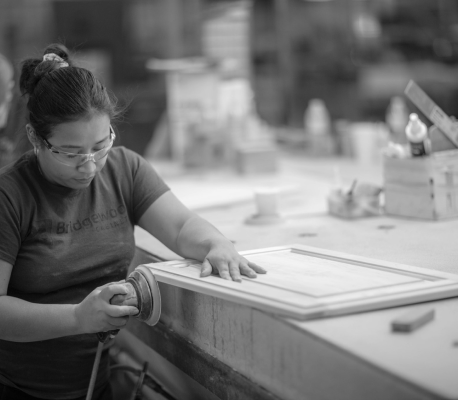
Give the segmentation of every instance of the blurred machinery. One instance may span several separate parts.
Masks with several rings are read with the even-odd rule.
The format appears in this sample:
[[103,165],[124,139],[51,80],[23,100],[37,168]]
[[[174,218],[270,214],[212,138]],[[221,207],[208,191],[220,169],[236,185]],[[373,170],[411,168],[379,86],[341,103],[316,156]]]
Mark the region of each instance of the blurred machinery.
[[[246,0],[71,0],[2,0],[0,4],[0,51],[16,63],[52,41],[62,41],[77,54],[82,63],[86,62],[118,97],[120,104],[128,106],[124,121],[119,126],[121,143],[142,154],[166,107],[166,86],[164,73],[150,73],[145,65],[150,58],[167,59],[202,57],[221,63],[229,61],[239,66],[238,74],[248,79],[253,89],[257,112],[262,120],[273,126],[303,127],[303,112],[311,99],[318,98],[324,100],[332,120],[384,120],[387,107],[394,96],[399,96],[410,78],[418,82],[449,115],[457,115],[458,5],[454,0],[377,0],[372,1]],[[408,103],[409,112],[418,112],[412,104]]]

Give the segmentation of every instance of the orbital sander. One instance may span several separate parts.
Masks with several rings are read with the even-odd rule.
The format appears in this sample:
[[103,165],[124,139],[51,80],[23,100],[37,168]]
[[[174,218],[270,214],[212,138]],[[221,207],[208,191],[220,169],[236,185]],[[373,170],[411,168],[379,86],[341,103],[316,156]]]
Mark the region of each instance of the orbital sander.
[[[153,327],[159,320],[161,312],[161,300],[159,288],[156,280],[153,274],[147,267],[140,265],[128,276],[124,284],[129,293],[125,294],[120,294],[113,296],[109,303],[116,305],[126,305],[138,307],[139,313],[133,316],[135,318]],[[104,343],[110,338],[113,338],[119,331],[119,329],[96,333],[99,341],[88,390],[86,400],[90,400],[94,389],[99,364]]]
[[126,305],[135,306],[139,309],[139,313],[133,316],[146,324],[153,326],[159,321],[161,310],[161,301],[159,289],[157,282],[154,276],[148,268],[142,265],[140,265],[127,277],[125,285],[128,290],[128,294],[124,295],[115,295],[110,301],[111,304],[118,305]]

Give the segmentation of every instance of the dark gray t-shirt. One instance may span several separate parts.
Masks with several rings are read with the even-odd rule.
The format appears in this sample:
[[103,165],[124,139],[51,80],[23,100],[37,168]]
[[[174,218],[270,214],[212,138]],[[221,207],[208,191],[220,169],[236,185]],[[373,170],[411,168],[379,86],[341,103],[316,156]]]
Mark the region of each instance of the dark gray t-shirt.
[[[0,170],[0,258],[13,266],[7,295],[42,304],[76,304],[82,301],[93,289],[106,283],[124,279],[134,253],[134,226],[152,203],[169,189],[146,160],[124,147],[115,147],[110,151],[106,164],[87,188],[79,190],[71,189],[50,183],[40,173],[33,152],[28,152],[13,165]],[[22,343],[0,340],[0,382],[15,386],[34,396],[55,399],[69,399],[86,394],[98,340],[95,334],[69,336],[45,341]],[[105,348],[98,375],[98,385],[108,377],[108,356]]]

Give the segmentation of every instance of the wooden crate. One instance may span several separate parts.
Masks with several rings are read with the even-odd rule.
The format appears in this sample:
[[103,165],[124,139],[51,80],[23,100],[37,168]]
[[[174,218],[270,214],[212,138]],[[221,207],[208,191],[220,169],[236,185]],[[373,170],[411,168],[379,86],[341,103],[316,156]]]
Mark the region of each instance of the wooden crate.
[[402,159],[385,157],[383,163],[385,199],[385,210],[387,214],[414,218],[435,220],[447,218],[458,217],[458,206],[457,202],[458,190],[458,150],[437,152],[425,157],[417,157]]

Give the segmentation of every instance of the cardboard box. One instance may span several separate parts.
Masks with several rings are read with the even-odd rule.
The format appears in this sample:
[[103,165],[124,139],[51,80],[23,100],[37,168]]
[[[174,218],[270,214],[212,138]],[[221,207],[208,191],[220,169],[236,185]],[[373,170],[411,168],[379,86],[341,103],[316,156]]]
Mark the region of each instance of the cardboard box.
[[429,156],[406,158],[406,159],[385,157],[383,164],[384,175],[385,209],[386,214],[423,219],[435,220],[458,217],[458,149],[433,153]]

